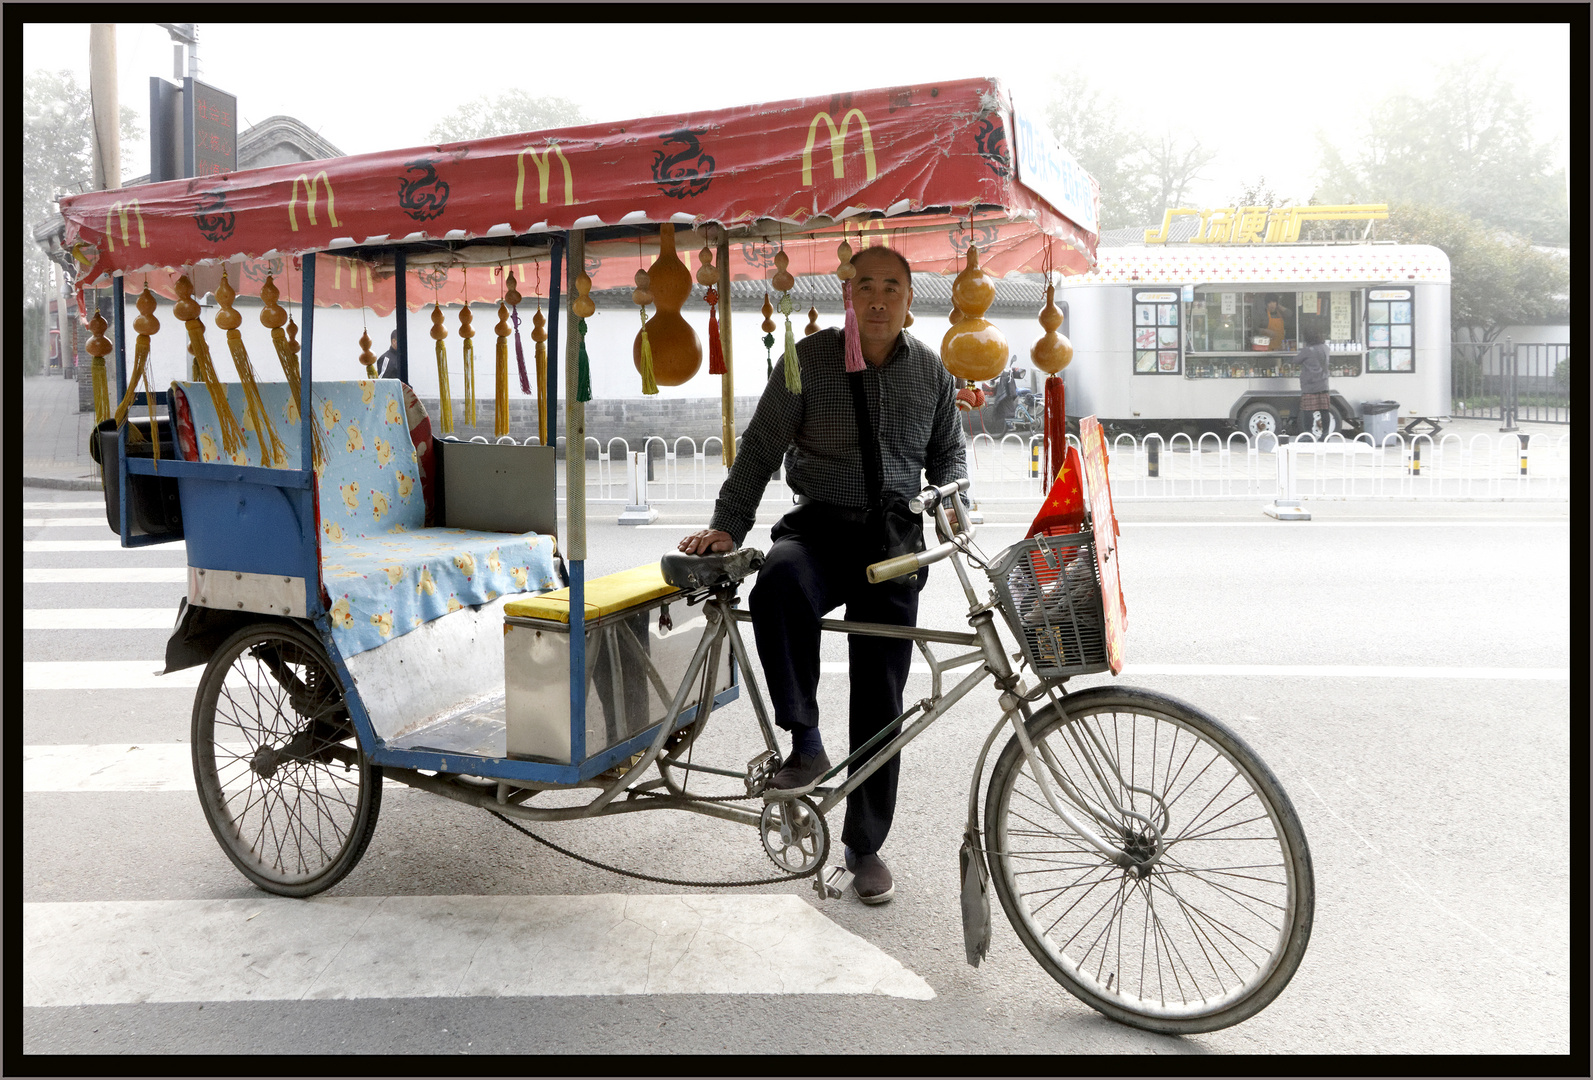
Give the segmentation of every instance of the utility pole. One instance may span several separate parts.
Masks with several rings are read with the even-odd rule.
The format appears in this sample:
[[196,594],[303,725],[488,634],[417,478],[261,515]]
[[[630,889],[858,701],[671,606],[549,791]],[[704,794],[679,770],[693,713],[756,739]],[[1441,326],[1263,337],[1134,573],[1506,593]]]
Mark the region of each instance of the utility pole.
[[119,135],[120,128],[115,24],[96,23],[90,25],[90,49],[91,53],[90,92],[91,99],[93,183],[97,191],[122,187]]

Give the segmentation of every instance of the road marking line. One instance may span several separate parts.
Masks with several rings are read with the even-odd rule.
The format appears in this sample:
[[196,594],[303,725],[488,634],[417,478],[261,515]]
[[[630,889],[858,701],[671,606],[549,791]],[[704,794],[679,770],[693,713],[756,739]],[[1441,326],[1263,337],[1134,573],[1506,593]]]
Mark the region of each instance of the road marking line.
[[22,542],[23,553],[67,553],[141,551],[147,550],[157,554],[171,554],[186,553],[185,543],[179,540],[139,549],[124,549],[119,539],[105,540],[62,540],[58,541],[26,540]]
[[931,1000],[936,994],[924,979],[872,944],[836,925],[796,894],[386,896],[54,903],[23,904],[24,1006],[37,1007],[196,1001],[370,999],[428,997],[544,997],[645,994],[851,994]]
[[111,661],[23,661],[23,690],[179,689],[195,690],[205,669],[202,665],[163,675],[155,674],[165,666],[161,659]]
[[159,629],[172,630],[176,621],[175,605],[170,608],[73,608],[27,609],[23,611],[23,630],[80,629]]
[[95,526],[108,527],[107,518],[102,517],[70,517],[24,518],[21,525],[26,528],[37,527],[66,527]]
[[[110,744],[35,744],[23,746],[24,792],[182,792],[193,794],[196,789],[189,743],[118,743]],[[398,781],[385,778],[384,783],[388,789],[414,790]],[[248,757],[252,749],[239,743],[231,748],[242,757]]]
[[186,583],[188,575],[187,567],[110,567],[106,568],[26,568],[22,570],[24,584],[100,584],[123,583]]
[[[1120,678],[1151,676],[1200,676],[1294,678],[1329,677],[1476,680],[1569,681],[1569,668],[1442,667],[1334,665],[1228,665],[1132,664],[1125,666]],[[850,670],[848,662],[821,662],[820,669],[822,675],[846,674]],[[909,674],[929,675],[928,665],[913,663]],[[959,669],[958,678],[967,669]]]
[[105,505],[103,500],[87,501],[30,501],[22,502],[22,509],[29,511],[47,511],[96,509],[103,510]]

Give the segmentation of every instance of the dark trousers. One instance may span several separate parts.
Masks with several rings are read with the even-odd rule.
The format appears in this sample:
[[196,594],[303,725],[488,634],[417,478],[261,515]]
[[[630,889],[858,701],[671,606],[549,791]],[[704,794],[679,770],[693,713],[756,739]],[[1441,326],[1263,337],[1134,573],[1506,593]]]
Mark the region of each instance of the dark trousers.
[[[773,543],[750,595],[750,612],[776,724],[790,731],[819,724],[816,696],[820,672],[820,619],[844,603],[847,620],[915,626],[919,594],[927,577],[927,567],[914,577],[877,585],[869,584],[864,571],[872,560],[856,541],[862,524],[835,514],[822,505],[808,503],[782,518],[771,530]],[[854,635],[848,637],[850,679],[850,743],[855,748],[888,726],[895,735],[913,648],[911,641]],[[872,854],[883,845],[894,815],[900,760],[894,756],[849,795],[841,840],[858,855]]]

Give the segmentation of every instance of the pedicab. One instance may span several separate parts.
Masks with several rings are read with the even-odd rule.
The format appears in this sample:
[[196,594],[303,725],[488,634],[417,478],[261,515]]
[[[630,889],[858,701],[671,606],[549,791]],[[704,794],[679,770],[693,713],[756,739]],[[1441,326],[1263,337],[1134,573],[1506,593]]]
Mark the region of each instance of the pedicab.
[[[1222,722],[1170,696],[1111,684],[1070,690],[1073,676],[1120,671],[1124,609],[1117,579],[1117,537],[1099,425],[1085,417],[1029,537],[994,553],[980,548],[958,483],[925,486],[913,505],[935,520],[937,545],[869,568],[878,582],[947,560],[969,602],[966,629],[908,628],[824,619],[824,631],[913,640],[928,667],[930,690],[885,731],[802,790],[770,790],[781,754],[743,633],[738,588],[763,562],[759,550],[685,557],[586,580],[585,413],[590,362],[583,336],[592,288],[635,284],[642,322],[631,358],[644,391],[692,376],[702,349],[678,315],[691,281],[675,250],[696,248],[710,308],[709,372],[722,374],[726,466],[734,460],[729,282],[768,279],[785,317],[785,357],[794,356],[789,262],[835,261],[844,284],[851,245],[890,244],[920,272],[960,272],[955,331],[979,345],[981,274],[1087,270],[1095,256],[1095,185],[991,80],[976,79],[572,128],[259,169],[71,197],[62,202],[81,290],[110,282],[115,334],[94,336],[113,363],[118,414],[96,431],[110,523],[126,546],[185,541],[189,588],[167,646],[167,671],[205,665],[192,716],[193,767],[205,817],[228,859],[262,890],[301,897],[327,890],[356,866],[378,821],[384,778],[486,810],[515,826],[671,808],[752,826],[780,875],[737,886],[809,878],[819,899],[840,897],[850,875],[832,867],[829,813],[866,777],[988,679],[1000,708],[973,762],[960,860],[965,951],[976,966],[990,944],[990,883],[1019,939],[1048,973],[1092,1008],[1127,1024],[1164,1032],[1204,1032],[1240,1022],[1274,1000],[1300,965],[1315,907],[1309,851],[1295,811],[1268,767]],[[414,311],[430,298],[442,407],[434,418],[408,387],[408,327],[399,319],[400,380],[316,380],[316,307]],[[546,279],[546,325],[535,315],[537,436],[463,442],[450,435],[456,409],[476,413],[469,301],[497,303],[495,420],[507,432],[510,336],[527,395],[517,285]],[[165,420],[138,421],[134,405],[159,293],[186,328],[196,378],[171,384]],[[745,693],[765,748],[743,766],[706,763],[711,713]],[[254,284],[284,379],[255,378],[234,302]],[[442,298],[463,304],[464,402],[451,402]],[[218,379],[195,297],[213,293],[239,380]],[[127,366],[126,286],[140,287],[133,376]],[[566,806],[533,799],[553,790],[591,793]],[[765,299],[764,345],[774,351],[773,301]],[[562,462],[567,521],[560,537],[557,476]],[[303,334],[278,299],[296,291]],[[693,776],[729,789],[713,795],[687,790]]]

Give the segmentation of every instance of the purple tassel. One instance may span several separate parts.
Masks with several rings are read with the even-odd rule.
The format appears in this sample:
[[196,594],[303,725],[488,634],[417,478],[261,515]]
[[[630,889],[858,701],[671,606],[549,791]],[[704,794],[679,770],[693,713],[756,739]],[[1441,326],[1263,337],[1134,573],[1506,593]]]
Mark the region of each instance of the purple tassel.
[[531,394],[531,386],[523,351],[522,340],[520,334],[520,318],[516,307],[512,310],[511,317],[515,330],[514,339],[520,385],[523,393]]
[[857,373],[865,369],[861,348],[859,328],[853,303],[850,280],[842,283],[845,309],[845,370],[849,373]]

